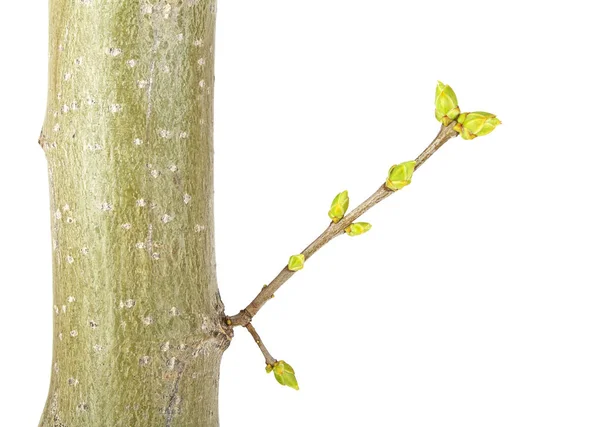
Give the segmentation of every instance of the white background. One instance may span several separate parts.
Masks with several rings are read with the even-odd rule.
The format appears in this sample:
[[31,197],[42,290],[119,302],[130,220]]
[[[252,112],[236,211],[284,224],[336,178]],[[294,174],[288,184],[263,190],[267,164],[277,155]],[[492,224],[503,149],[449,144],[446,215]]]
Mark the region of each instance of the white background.
[[[290,254],[299,252],[328,225],[327,211],[334,194],[347,188],[355,206],[379,186],[391,164],[414,158],[438,131],[433,114],[434,88],[438,79],[454,86],[463,109],[495,112],[505,123],[491,135],[474,141],[452,140],[415,175],[412,185],[364,215],[374,228],[365,236],[337,239],[317,254],[256,317],[255,324],[274,356],[294,365],[302,390],[285,389],[265,374],[262,356],[246,331],[240,330],[223,360],[220,409],[222,426],[405,426],[409,427],[600,426],[599,147],[598,14],[591,1],[482,1],[222,0],[219,4],[216,95],[216,208],[218,272],[222,296],[230,314],[237,312],[282,268]],[[44,1],[4,3],[0,17],[0,288],[2,425],[36,426],[47,394],[51,362],[51,262],[49,207],[45,159],[36,142],[46,106],[47,7]]]

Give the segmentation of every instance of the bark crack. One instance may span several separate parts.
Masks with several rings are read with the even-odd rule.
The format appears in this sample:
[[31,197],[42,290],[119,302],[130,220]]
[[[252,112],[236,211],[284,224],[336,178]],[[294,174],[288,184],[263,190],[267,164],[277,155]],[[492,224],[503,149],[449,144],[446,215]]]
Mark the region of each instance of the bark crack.
[[185,368],[185,362],[178,361],[177,368],[178,373],[176,378],[174,382],[172,390],[169,396],[167,408],[165,410],[166,418],[166,422],[165,427],[172,427],[172,424],[174,416],[178,411],[178,406],[181,400],[180,396],[178,395],[180,382]]

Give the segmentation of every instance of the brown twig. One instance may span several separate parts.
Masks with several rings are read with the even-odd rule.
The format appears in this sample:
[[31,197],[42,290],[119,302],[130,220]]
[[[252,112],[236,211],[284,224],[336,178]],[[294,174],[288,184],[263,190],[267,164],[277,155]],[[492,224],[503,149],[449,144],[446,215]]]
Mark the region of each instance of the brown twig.
[[268,365],[273,366],[277,361],[269,352],[265,346],[257,332],[251,323],[246,323],[245,327],[249,332],[265,357],[265,363]]
[[[367,199],[343,218],[337,223],[331,223],[325,231],[307,247],[302,252],[306,261],[322,247],[334,238],[344,233],[346,228],[367,211],[380,202],[395,192],[388,189],[385,184],[380,187]],[[296,273],[289,270],[286,265],[281,271],[267,286],[265,286],[248,306],[237,314],[228,318],[228,324],[232,326],[237,326],[241,325],[247,327],[252,319],[262,307],[286,281]],[[457,136],[457,132],[453,130],[454,122],[447,126],[442,126],[438,134],[429,146],[416,158],[415,171],[421,166],[443,145],[450,139]]]

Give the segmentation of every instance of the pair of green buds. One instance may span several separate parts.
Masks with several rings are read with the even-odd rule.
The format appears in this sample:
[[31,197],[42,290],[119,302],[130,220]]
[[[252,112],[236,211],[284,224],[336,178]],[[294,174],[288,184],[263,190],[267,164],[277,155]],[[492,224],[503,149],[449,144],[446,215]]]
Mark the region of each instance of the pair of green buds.
[[267,373],[273,372],[276,380],[282,385],[290,387],[296,390],[299,390],[297,379],[296,380],[294,369],[288,364],[282,360],[276,362],[272,365],[268,364],[265,369]]
[[[338,223],[343,218],[349,207],[349,200],[348,191],[344,191],[335,196],[332,202],[328,215],[329,217],[334,223]],[[350,224],[344,231],[350,236],[357,236],[368,232],[372,226],[366,222],[358,222]]]
[[470,140],[480,136],[489,135],[501,122],[494,114],[483,112],[475,112],[461,113],[456,94],[450,86],[438,81],[435,99],[435,118],[445,126],[450,125],[453,121],[457,122],[453,129],[461,134],[463,139]]
[[[389,190],[396,191],[401,189],[410,184],[416,165],[416,161],[410,161],[394,165],[389,170],[385,185]],[[332,202],[328,215],[331,220],[336,223],[343,219],[349,207],[349,200],[348,191],[344,191],[335,196]],[[346,233],[350,236],[356,236],[368,232],[371,228],[371,224],[364,222],[358,222],[352,224],[345,229]]]
[[[349,207],[349,200],[348,191],[343,191],[337,195],[333,200],[328,214],[333,223],[337,223],[343,218]],[[372,226],[366,222],[357,222],[349,225],[345,230],[346,234],[350,236],[357,236],[368,232]],[[287,269],[293,272],[299,271],[304,268],[305,259],[305,255],[301,254],[293,255],[289,258]]]

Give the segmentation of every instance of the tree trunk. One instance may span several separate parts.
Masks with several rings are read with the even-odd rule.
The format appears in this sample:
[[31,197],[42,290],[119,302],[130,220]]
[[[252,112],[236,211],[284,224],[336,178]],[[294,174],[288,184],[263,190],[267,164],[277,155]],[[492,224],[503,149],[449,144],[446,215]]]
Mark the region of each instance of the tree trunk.
[[48,160],[51,200],[54,291],[54,339],[52,380],[40,426],[173,426],[218,426],[217,398],[220,360],[229,342],[229,333],[223,325],[223,307],[216,284],[213,223],[213,53],[216,4],[209,0],[50,0],[50,41],[48,110],[40,139]]

